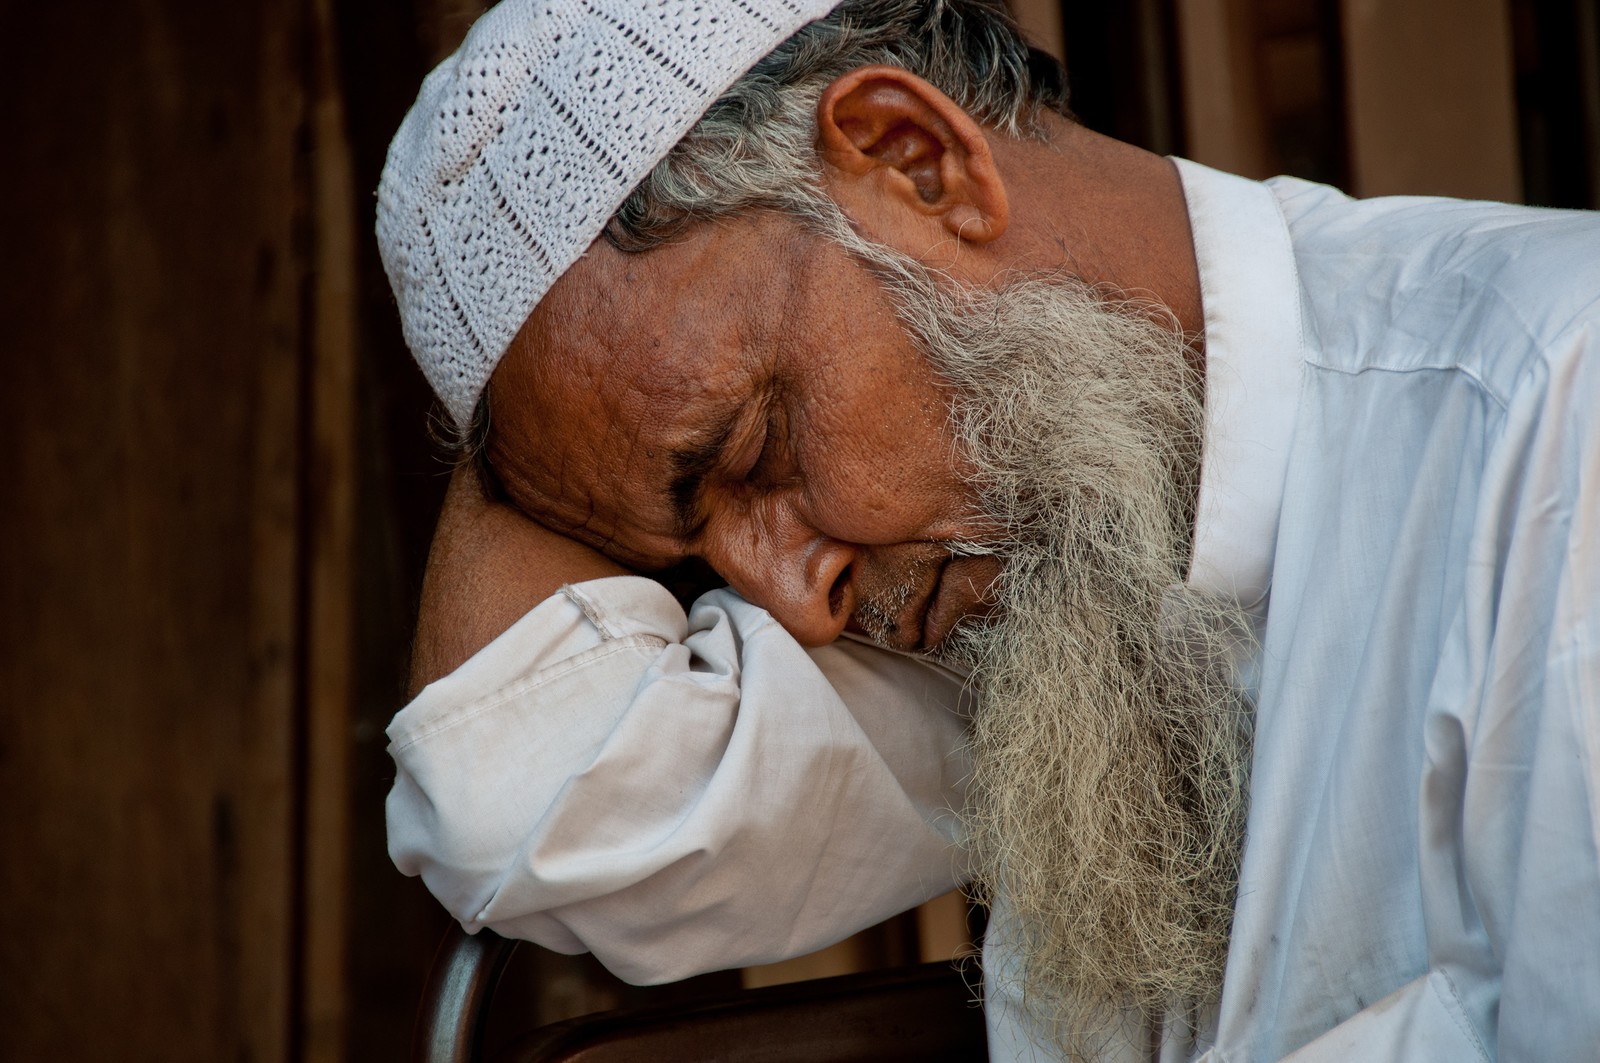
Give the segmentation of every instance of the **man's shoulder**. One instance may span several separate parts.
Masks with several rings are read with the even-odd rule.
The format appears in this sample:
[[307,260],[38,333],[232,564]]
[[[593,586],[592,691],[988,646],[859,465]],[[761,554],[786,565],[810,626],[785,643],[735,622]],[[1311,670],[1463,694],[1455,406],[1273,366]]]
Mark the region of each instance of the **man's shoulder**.
[[1493,390],[1509,389],[1531,361],[1540,358],[1575,328],[1600,326],[1600,213],[1418,196],[1352,199],[1332,189],[1288,177],[1270,182],[1289,227],[1307,316],[1317,354],[1329,368],[1408,370],[1457,368],[1481,378]]
[[1497,287],[1546,302],[1568,301],[1574,306],[1592,306],[1600,296],[1600,212],[1548,208],[1430,196],[1388,196],[1356,200],[1330,187],[1292,178],[1276,178],[1269,182],[1284,214],[1298,261],[1326,260],[1353,282],[1362,278],[1348,272],[1355,268],[1369,269],[1371,278],[1402,291],[1416,291],[1443,284]]

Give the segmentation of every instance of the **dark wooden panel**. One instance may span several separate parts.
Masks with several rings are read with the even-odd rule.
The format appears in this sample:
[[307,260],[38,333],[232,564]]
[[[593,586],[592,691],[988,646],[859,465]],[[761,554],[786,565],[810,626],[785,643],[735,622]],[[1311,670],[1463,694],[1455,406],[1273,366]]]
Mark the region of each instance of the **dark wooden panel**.
[[401,876],[387,857],[383,810],[394,772],[382,731],[404,702],[404,680],[422,570],[449,471],[426,436],[431,394],[404,346],[395,307],[372,234],[376,188],[388,144],[432,63],[453,49],[482,5],[470,0],[335,0],[331,30],[350,157],[355,239],[355,428],[354,595],[349,719],[348,923],[345,931],[349,982],[344,1022],[351,1060],[405,1059],[427,969],[448,917],[417,880]]
[[294,801],[299,419],[304,283],[301,17],[288,0],[202,5],[154,1],[79,8],[24,4],[11,13],[12,52],[5,196],[8,277],[0,289],[0,320],[7,322],[4,504],[0,530],[6,557],[0,596],[0,803],[0,883],[0,1058],[194,1061],[286,1059],[292,1019]]
[[1118,5],[1065,3],[1061,6],[1071,110],[1087,127],[1161,154],[1181,154],[1186,150],[1179,78],[1178,43],[1173,0],[1136,0]]
[[1600,0],[1512,0],[1519,147],[1527,202],[1544,206],[1600,208]]
[[1511,21],[1508,0],[1415,0],[1402,4],[1368,0],[1346,0],[1341,7],[1348,110],[1351,185],[1356,195],[1437,194],[1518,202],[1522,193],[1513,92]]
[[1344,98],[1337,0],[1193,0],[1178,7],[1188,150],[1194,160],[1256,178],[1286,173],[1340,185],[1348,184]]

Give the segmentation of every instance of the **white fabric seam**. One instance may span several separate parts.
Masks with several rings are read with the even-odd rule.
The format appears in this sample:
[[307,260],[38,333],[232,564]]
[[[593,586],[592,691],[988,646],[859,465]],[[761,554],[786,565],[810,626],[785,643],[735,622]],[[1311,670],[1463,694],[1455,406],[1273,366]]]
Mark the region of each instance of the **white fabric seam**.
[[392,755],[402,753],[422,739],[438,735],[469,722],[574,671],[618,653],[635,650],[656,654],[667,645],[666,640],[656,636],[637,634],[606,641],[581,653],[559,661],[521,682],[515,682],[500,688],[471,707],[442,719],[422,724],[404,738],[395,740],[389,747]]

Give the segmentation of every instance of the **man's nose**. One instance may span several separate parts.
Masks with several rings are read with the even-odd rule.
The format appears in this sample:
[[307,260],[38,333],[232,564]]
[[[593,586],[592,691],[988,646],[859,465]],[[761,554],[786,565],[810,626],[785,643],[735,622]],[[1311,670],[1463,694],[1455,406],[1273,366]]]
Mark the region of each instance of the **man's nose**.
[[706,558],[739,594],[766,610],[799,642],[806,646],[823,646],[840,637],[854,607],[853,570],[860,548],[828,537],[812,529],[796,526],[784,529],[744,530],[749,537],[726,551],[724,556]]

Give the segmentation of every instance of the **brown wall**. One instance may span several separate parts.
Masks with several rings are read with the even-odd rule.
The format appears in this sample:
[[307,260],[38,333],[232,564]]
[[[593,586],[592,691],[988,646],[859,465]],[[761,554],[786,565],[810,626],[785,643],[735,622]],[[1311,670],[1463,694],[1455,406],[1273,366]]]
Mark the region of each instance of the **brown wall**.
[[[376,164],[350,134],[343,102],[347,62],[329,8],[312,0],[245,0],[220,6],[149,0],[95,9],[26,4],[13,13],[11,71],[24,91],[7,93],[6,283],[0,287],[9,405],[0,427],[6,470],[0,598],[0,847],[0,1058],[198,1060],[340,1058],[348,1017],[379,1012],[365,1058],[391,1058],[402,1044],[421,963],[442,922],[392,870],[381,875],[381,723],[395,706],[418,547],[440,479],[438,466],[414,466],[421,444],[388,451],[382,432],[419,433],[421,395],[389,322],[368,337],[363,320],[389,317],[365,235]],[[391,5],[375,56],[413,91],[422,70],[426,19]],[[399,939],[401,976],[378,974],[371,955],[350,963],[351,948]],[[381,119],[391,129],[406,103],[393,85]]]
[[[425,388],[405,357],[370,233],[371,200],[386,143],[427,67],[459,38],[477,6],[470,0],[242,0],[227,4],[135,0],[93,8],[31,3],[11,11],[4,210],[4,490],[0,527],[0,1060],[395,1059],[403,1054],[420,978],[445,919],[417,884],[394,873],[384,852],[380,809],[390,772],[381,729],[397,706],[417,579],[445,471],[424,441]],[[1076,99],[1111,132],[1243,170],[1340,171],[1361,189],[1516,194],[1520,180],[1563,202],[1600,195],[1600,103],[1573,94],[1600,81],[1594,0],[1474,0],[1467,19],[1442,0],[1361,0],[1143,0],[1113,16],[1030,1],[1030,22],[1072,61]],[[574,1008],[628,998],[583,962],[546,959],[534,996],[564,985]]]
[[302,612],[299,418],[306,356],[307,182],[302,154],[304,12],[283,1],[223,5],[105,5],[91,34],[67,7],[30,4],[15,12],[23,94],[8,93],[7,128],[22,146],[8,153],[8,279],[3,289],[9,407],[1,425],[8,482],[4,512],[5,579],[0,608],[0,684],[6,692],[0,767],[5,894],[0,949],[0,1051],[7,1059],[98,1058],[189,1060],[284,1057],[294,1008],[297,694]]

